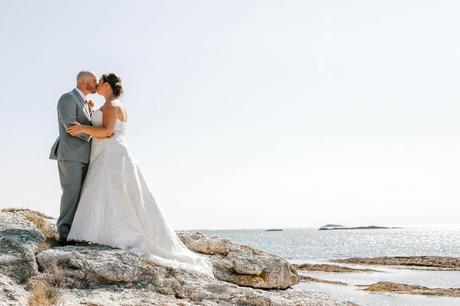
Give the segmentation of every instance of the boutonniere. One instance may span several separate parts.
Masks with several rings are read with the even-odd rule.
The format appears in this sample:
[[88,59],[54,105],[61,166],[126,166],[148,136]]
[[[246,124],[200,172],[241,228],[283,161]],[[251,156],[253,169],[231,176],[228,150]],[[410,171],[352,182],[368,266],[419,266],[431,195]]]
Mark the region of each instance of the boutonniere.
[[93,100],[85,100],[85,104],[87,105],[91,115],[94,113],[94,105],[95,105]]

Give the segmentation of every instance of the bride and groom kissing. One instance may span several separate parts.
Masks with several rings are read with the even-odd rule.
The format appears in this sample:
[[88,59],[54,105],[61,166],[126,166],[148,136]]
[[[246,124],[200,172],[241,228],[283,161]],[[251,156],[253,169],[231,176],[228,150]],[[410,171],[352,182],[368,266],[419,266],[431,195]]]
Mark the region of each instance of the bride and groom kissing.
[[[57,114],[59,130],[59,136],[53,145],[49,158],[57,161],[62,192],[59,217],[57,223],[60,245],[75,244],[80,241],[101,244],[129,250],[158,264],[196,271],[213,276],[212,265],[207,258],[191,251],[181,241],[157,204],[143,177],[138,163],[129,147],[126,139],[127,119],[127,111],[121,99],[123,87],[120,77],[113,73],[104,74],[97,80],[96,75],[90,71],[80,71],[77,76],[75,88],[61,96],[57,105]],[[97,110],[93,110],[94,104],[87,100],[87,96],[95,93],[104,97],[105,103]]]

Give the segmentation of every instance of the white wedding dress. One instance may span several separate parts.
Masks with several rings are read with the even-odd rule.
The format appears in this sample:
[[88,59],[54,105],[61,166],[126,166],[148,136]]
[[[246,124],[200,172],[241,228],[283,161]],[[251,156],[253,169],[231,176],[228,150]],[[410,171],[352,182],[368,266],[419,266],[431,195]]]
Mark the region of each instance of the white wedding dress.
[[[140,170],[138,163],[126,144],[126,123],[117,119],[115,126],[115,134],[109,139],[93,139],[88,173],[84,182],[78,207],[67,240],[83,240],[129,250],[147,258],[160,265],[196,271],[213,276],[211,262],[204,256],[193,252],[184,245],[171,226],[159,207],[145,182]],[[102,126],[103,114],[100,109],[93,114],[92,121],[93,126]]]

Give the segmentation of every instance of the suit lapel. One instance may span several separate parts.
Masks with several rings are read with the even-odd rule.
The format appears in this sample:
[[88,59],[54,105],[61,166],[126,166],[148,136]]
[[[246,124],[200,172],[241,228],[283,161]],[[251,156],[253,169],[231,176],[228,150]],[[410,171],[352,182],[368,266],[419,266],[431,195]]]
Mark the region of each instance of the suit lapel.
[[74,89],[73,88],[72,92],[79,102],[82,108],[84,113],[88,119],[90,122],[91,120],[91,114],[90,114],[85,106],[84,102],[82,98],[78,92]]

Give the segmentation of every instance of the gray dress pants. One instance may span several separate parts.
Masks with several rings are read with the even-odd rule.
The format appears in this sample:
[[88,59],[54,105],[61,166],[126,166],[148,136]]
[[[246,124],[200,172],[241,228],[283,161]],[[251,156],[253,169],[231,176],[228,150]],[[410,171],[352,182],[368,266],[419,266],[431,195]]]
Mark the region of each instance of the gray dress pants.
[[58,166],[62,193],[60,207],[60,215],[57,221],[57,228],[59,233],[60,239],[66,239],[71,227],[78,204],[82,187],[88,168],[88,164],[76,161],[58,160]]

